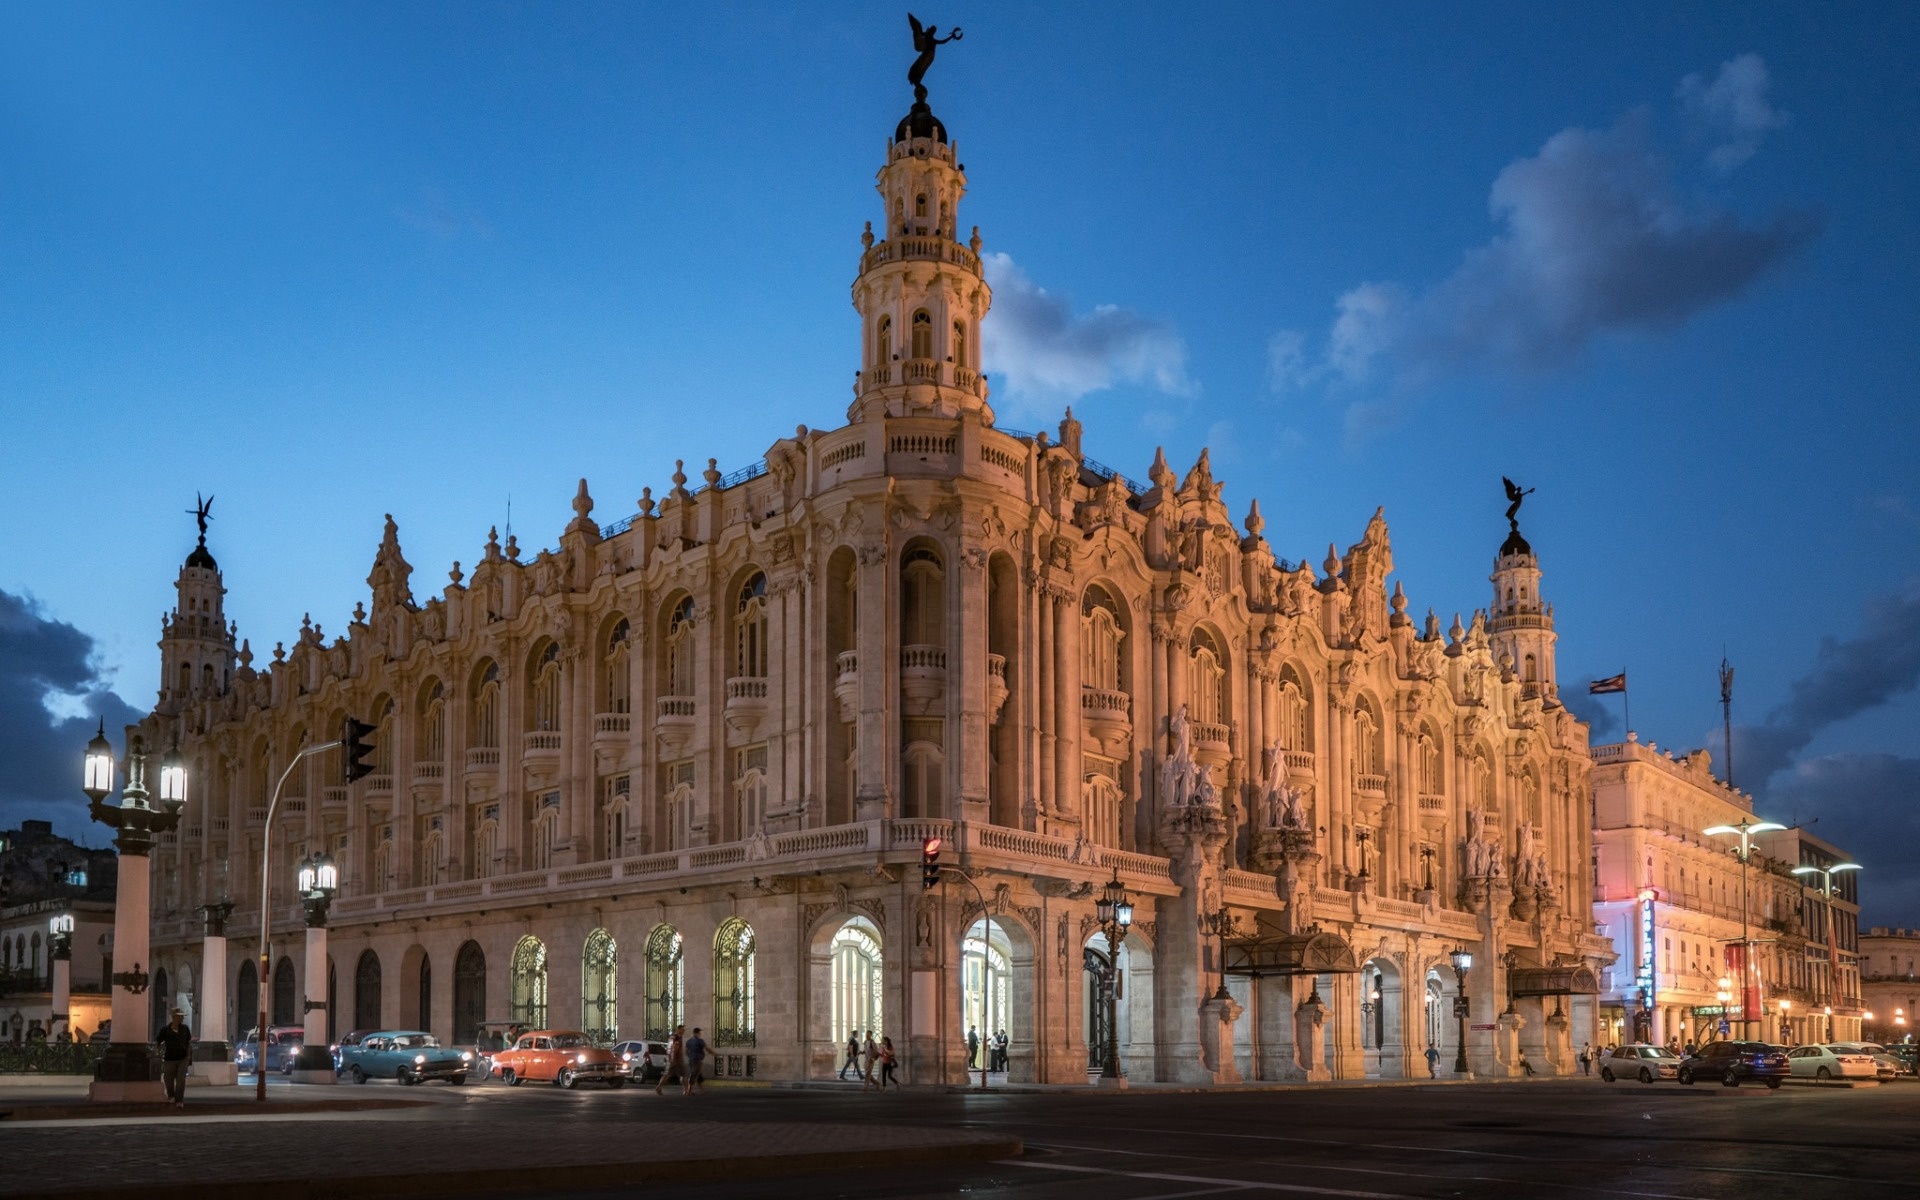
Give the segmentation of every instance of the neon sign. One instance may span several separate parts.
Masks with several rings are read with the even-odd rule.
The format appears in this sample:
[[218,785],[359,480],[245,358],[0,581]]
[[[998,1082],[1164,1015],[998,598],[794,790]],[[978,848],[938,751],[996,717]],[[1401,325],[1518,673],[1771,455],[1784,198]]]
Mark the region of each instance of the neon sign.
[[1637,895],[1640,904],[1639,923],[1639,939],[1640,943],[1639,966],[1636,977],[1636,986],[1640,993],[1642,1009],[1652,1009],[1656,989],[1655,928],[1655,907],[1658,894],[1653,888],[1645,888]]

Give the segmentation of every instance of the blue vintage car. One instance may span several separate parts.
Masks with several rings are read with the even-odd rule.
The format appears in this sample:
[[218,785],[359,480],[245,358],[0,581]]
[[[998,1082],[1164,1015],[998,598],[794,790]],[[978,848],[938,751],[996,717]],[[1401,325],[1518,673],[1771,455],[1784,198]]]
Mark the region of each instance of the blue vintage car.
[[396,1079],[404,1086],[434,1079],[442,1079],[456,1085],[464,1084],[472,1067],[471,1053],[440,1046],[430,1033],[416,1030],[382,1030],[366,1033],[350,1044],[343,1044],[337,1052],[336,1073],[358,1083],[365,1083],[368,1078]]

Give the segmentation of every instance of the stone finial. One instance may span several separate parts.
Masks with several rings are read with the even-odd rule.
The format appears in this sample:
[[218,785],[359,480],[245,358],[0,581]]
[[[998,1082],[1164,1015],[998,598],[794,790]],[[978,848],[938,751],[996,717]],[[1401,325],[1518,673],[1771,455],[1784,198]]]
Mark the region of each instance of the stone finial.
[[490,526],[483,558],[487,562],[499,562],[502,557],[499,544],[499,538],[497,526]]
[[1410,619],[1406,614],[1408,601],[1400,581],[1396,580],[1390,600],[1390,606],[1392,610],[1391,623],[1397,626],[1410,624]]
[[676,468],[671,478],[674,486],[670,494],[670,498],[684,499],[689,495],[684,486],[687,480],[684,470],[684,460],[676,460]]
[[507,559],[517,562],[521,552],[515,535],[509,532],[504,549],[504,553]]
[[1458,644],[1466,633],[1460,615],[1457,611],[1453,616],[1452,623],[1448,631],[1448,639],[1450,644]]
[[363,603],[357,600],[353,614],[353,624],[364,624],[367,614]]
[[464,575],[460,562],[454,559],[449,575],[451,582],[456,586],[460,585],[463,581]]
[[717,459],[709,458],[707,466],[703,472],[703,478],[708,488],[717,488],[721,481],[723,475],[717,468]]
[[1323,563],[1323,572],[1330,579],[1336,577],[1341,569],[1341,562],[1335,544],[1330,542],[1328,547],[1327,556]]
[[576,494],[572,502],[572,508],[578,518],[587,519],[593,511],[594,502],[589,492],[587,480],[583,477],[579,481]]
[[871,220],[864,223],[864,228],[861,238],[863,249],[870,249],[874,243],[875,239],[872,229]]
[[972,227],[969,243],[970,250],[977,256],[980,252],[983,244],[978,225]]
[[241,670],[249,670],[254,657],[248,641],[243,639],[238,656]]
[[1164,490],[1171,490],[1174,483],[1174,475],[1166,461],[1163,447],[1157,446],[1154,459],[1148,473],[1149,480],[1158,487]]
[[278,664],[285,661],[286,653],[283,642],[276,642],[273,657],[275,663]]
[[652,517],[655,507],[655,502],[652,497],[650,487],[643,487],[642,493],[637,505],[638,511],[642,517]]
[[1246,531],[1250,537],[1259,538],[1265,526],[1264,518],[1261,514],[1257,498],[1253,498],[1250,502],[1250,508],[1244,523]]
[[1434,610],[1430,607],[1425,620],[1422,638],[1426,641],[1439,641],[1441,634],[1438,618]]

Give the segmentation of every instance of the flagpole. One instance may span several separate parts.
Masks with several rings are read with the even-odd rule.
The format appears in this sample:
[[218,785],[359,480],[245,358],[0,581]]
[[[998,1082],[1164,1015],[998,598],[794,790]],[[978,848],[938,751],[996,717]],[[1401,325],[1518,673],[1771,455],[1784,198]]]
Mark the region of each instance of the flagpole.
[[1630,695],[1628,687],[1625,681],[1625,671],[1622,672],[1623,680],[1621,691],[1623,703],[1623,720],[1626,726],[1626,731],[1630,738],[1633,731],[1630,716]]

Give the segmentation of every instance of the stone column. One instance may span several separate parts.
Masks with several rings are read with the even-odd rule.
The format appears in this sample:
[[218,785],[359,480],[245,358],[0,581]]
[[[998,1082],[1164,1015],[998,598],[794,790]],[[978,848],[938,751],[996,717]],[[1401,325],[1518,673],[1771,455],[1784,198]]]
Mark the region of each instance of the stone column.
[[304,1043],[295,1058],[291,1081],[302,1084],[336,1084],[327,1036],[328,1016],[327,992],[328,976],[327,933],[326,923],[328,904],[326,900],[309,897],[306,901],[306,923],[304,969],[305,988],[304,1017]]
[[59,933],[52,936],[50,969],[51,979],[50,1016],[48,1034],[50,1041],[57,1040],[63,1029],[71,1033],[70,1016],[71,984],[71,933]]
[[1167,1003],[1161,1025],[1165,1035],[1169,1082],[1204,1083],[1238,1082],[1239,1073],[1233,1062],[1231,1023],[1238,1016],[1239,1004],[1214,999],[1217,966],[1211,962],[1212,947],[1202,921],[1221,909],[1220,858],[1227,827],[1219,808],[1191,805],[1164,811],[1161,835],[1172,856],[1174,879],[1183,888],[1177,897],[1160,901],[1159,942],[1155,952],[1164,982],[1161,995]]
[[1307,979],[1309,990],[1307,995],[1294,1010],[1294,1041],[1298,1074],[1295,1078],[1303,1078],[1309,1081],[1326,1081],[1333,1078],[1322,1057],[1323,1028],[1325,1020],[1325,1006],[1317,991],[1317,980],[1309,975]]
[[209,1085],[233,1085],[239,1080],[229,1041],[227,985],[229,976],[225,923],[233,908],[232,902],[221,902],[202,907],[205,924],[201,970],[201,1011],[198,1015],[197,1041],[193,1053],[194,1073]]
[[91,1102],[160,1102],[164,1099],[159,1060],[151,1045],[147,1003],[150,921],[150,856],[154,834],[177,827],[178,812],[159,812],[150,807],[144,783],[144,742],[137,733],[130,740],[126,762],[127,778],[120,807],[107,807],[91,792],[91,818],[118,829],[115,843],[118,853],[112,965],[117,968],[106,982],[111,991],[112,1039],[97,1068],[87,1096]]

